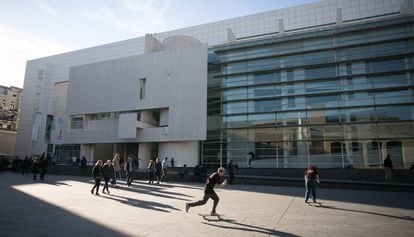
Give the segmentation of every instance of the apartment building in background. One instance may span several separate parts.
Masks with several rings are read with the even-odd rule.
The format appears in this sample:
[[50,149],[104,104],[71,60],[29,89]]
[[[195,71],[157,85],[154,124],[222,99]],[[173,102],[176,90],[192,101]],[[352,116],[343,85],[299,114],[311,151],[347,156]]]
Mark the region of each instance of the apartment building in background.
[[16,138],[18,126],[19,114],[19,106],[21,99],[22,93],[22,89],[17,87],[12,86],[10,87],[0,86],[0,154],[14,154],[15,148]]

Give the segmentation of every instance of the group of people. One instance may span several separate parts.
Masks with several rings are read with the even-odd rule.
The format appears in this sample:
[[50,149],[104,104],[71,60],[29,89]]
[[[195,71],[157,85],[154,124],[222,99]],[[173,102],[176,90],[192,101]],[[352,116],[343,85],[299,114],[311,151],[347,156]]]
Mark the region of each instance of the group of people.
[[37,176],[39,173],[40,180],[44,180],[47,170],[47,169],[50,165],[51,161],[50,156],[51,155],[43,153],[41,156],[33,156],[29,158],[27,155],[25,158],[19,165],[21,168],[21,173],[24,175],[29,175],[30,171],[32,171],[33,175],[33,180],[37,180]]
[[165,158],[161,161],[158,157],[154,160],[150,159],[147,166],[148,178],[148,183],[153,184],[156,178],[157,185],[161,182],[167,182],[167,171],[169,166],[174,167],[175,167],[175,163],[174,158],[171,158],[170,162],[168,161],[168,157],[163,157]]
[[[221,167],[217,171],[211,174],[206,180],[204,187],[204,194],[202,199],[194,202],[188,202],[184,205],[187,213],[190,208],[203,205],[211,198],[213,201],[213,206],[210,215],[216,216],[217,214],[216,209],[219,202],[219,198],[217,194],[214,190],[215,186],[224,187],[227,183],[227,179],[223,179],[225,172],[225,168]],[[92,170],[93,176],[95,180],[95,184],[90,192],[99,195],[98,190],[103,176],[105,182],[104,186],[103,193],[110,193],[108,184],[111,177],[116,180],[116,171],[115,166],[118,165],[119,156],[117,153],[113,160],[108,160],[104,165],[102,160],[98,160]],[[316,166],[311,166],[306,169],[304,178],[306,191],[305,192],[305,203],[309,203],[309,198],[312,197],[313,202],[316,203],[316,186],[320,181],[318,170]],[[159,183],[167,173],[168,159],[166,156],[161,163],[159,158],[149,161],[147,168],[149,176],[149,179],[148,183],[154,183],[155,179],[154,174],[157,179],[157,183]],[[130,156],[124,166],[124,169],[127,173],[127,183],[129,187],[133,180],[134,165]],[[392,162],[388,154],[384,161],[385,175],[386,180],[391,180],[391,171],[393,168]],[[231,184],[234,178],[234,169],[239,166],[231,160],[227,165],[229,176],[229,184]],[[170,166],[174,166],[173,161]],[[187,171],[185,171],[188,175],[188,169]]]
[[106,194],[106,193],[110,194],[109,187],[110,182],[112,186],[116,186],[117,182],[115,181],[122,178],[122,172],[121,166],[123,166],[123,171],[125,172],[125,176],[128,187],[131,187],[134,177],[134,172],[137,168],[133,161],[132,157],[128,156],[126,162],[122,162],[121,158],[119,154],[115,154],[114,158],[111,160],[107,160],[104,164],[103,160],[97,160],[92,169],[92,176],[95,180],[95,184],[91,190],[91,194],[99,195],[99,190],[100,184],[103,177],[104,183],[104,187],[102,193]]
[[[134,179],[134,173],[138,167],[134,162],[132,157],[128,155],[126,162],[123,162],[119,154],[115,154],[114,158],[111,160],[107,160],[105,165],[102,160],[98,160],[95,164],[92,169],[92,175],[95,181],[95,183],[91,191],[92,195],[93,194],[99,195],[99,190],[100,184],[103,178],[105,182],[103,192],[105,194],[110,193],[109,188],[109,181],[113,187],[117,185],[116,180],[124,177],[123,172],[124,172],[127,185],[129,187],[131,186]],[[156,176],[157,180],[156,179],[157,183],[166,182],[166,178],[168,163],[168,157],[165,157],[162,162],[157,158],[154,160],[150,160],[147,166],[149,180],[148,183],[154,183]],[[171,166],[174,166],[174,162],[173,157],[171,163],[170,161]]]

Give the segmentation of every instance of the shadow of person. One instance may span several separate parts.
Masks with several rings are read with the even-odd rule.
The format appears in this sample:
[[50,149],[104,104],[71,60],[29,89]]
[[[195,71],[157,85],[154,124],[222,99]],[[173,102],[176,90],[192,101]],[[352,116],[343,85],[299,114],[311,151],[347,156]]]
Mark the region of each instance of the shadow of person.
[[165,209],[169,209],[178,211],[182,211],[172,206],[156,202],[147,201],[130,198],[125,197],[117,195],[110,194],[108,195],[101,195],[98,197],[109,199],[120,202],[120,203],[136,207],[147,209],[149,209],[162,212],[170,212],[169,210],[165,210]]
[[52,185],[60,186],[64,185],[65,186],[73,186],[64,182],[56,181],[44,181],[44,183]]
[[313,207],[330,209],[342,211],[352,212],[359,213],[374,215],[386,217],[398,219],[412,221],[414,221],[414,217],[408,216],[399,216],[387,214],[374,212],[365,211],[350,209],[342,208],[331,206],[324,205],[321,205],[317,206],[313,206]]
[[229,226],[217,225],[212,223],[202,222],[203,224],[221,228],[228,229],[232,229],[249,232],[253,232],[260,233],[268,235],[276,236],[289,237],[299,237],[296,235],[271,229],[242,223],[235,221],[237,220],[230,219],[226,219],[222,218],[224,219],[212,220],[208,222],[226,222],[234,225],[236,226]]
[[[152,190],[148,190],[138,186],[127,187],[117,186],[116,189],[122,190],[144,194],[151,195],[163,198],[180,200],[183,201],[192,201],[189,199],[172,196],[171,195],[175,195],[179,195],[182,196],[181,194],[173,192],[166,192],[158,190],[154,191]],[[163,193],[165,193],[172,194],[170,195],[168,195]]]

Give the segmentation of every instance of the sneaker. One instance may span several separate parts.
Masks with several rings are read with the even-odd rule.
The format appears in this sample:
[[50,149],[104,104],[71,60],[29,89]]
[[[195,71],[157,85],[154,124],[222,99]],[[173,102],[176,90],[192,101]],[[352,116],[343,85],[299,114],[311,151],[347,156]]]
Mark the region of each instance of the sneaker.
[[101,194],[97,193],[94,195],[101,196],[99,195]]
[[110,194],[110,191],[108,189],[107,193]]
[[189,203],[186,203],[185,208],[187,214],[189,212],[187,211],[191,208],[190,207]]
[[101,193],[106,194],[106,192],[104,191]]

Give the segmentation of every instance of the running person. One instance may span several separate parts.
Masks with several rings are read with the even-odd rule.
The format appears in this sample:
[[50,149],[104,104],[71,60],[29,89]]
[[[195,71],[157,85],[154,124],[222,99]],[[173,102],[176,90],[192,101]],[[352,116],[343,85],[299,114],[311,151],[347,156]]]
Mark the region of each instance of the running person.
[[213,207],[211,213],[212,216],[219,216],[216,212],[216,208],[220,199],[214,190],[214,188],[216,184],[221,187],[224,187],[227,183],[227,179],[221,180],[221,177],[224,176],[225,170],[222,166],[218,171],[214,173],[209,176],[206,183],[204,187],[204,195],[203,199],[195,202],[187,203],[186,204],[186,211],[187,213],[190,208],[191,207],[200,206],[206,204],[209,198],[213,199],[214,201]]

